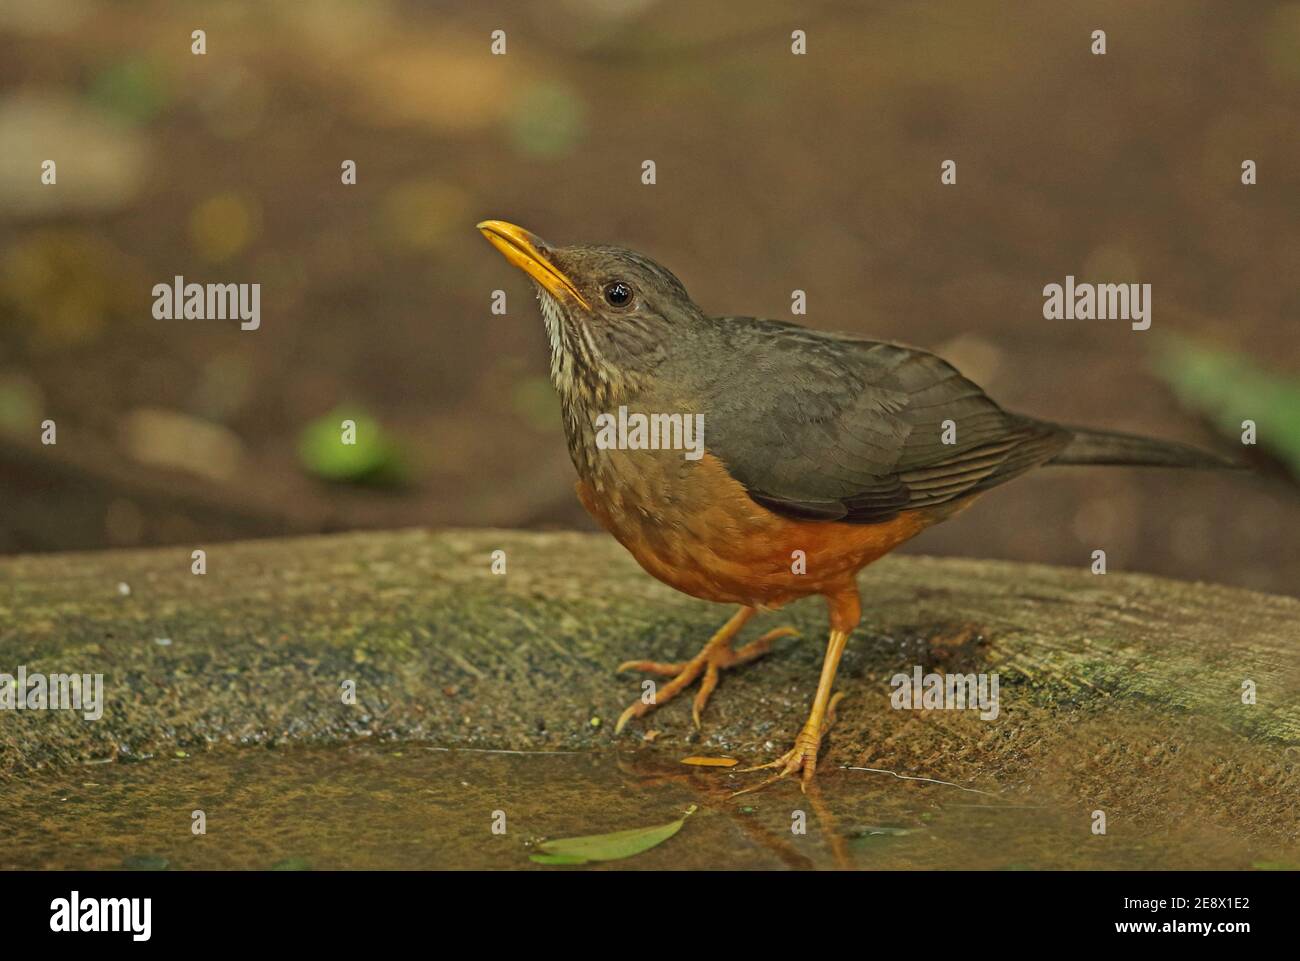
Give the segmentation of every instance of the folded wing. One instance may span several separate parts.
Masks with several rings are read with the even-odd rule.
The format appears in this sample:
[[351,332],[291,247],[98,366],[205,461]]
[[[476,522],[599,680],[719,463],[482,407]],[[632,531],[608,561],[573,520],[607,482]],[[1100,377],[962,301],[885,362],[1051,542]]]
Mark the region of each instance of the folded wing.
[[925,351],[899,345],[813,331],[798,326],[744,318],[722,318],[716,330],[730,354],[758,360],[713,376],[706,392],[706,444],[757,503],[790,517],[868,524],[888,521],[903,511],[935,506],[986,490],[1052,458],[1070,442],[1069,430],[1006,412],[945,361]]

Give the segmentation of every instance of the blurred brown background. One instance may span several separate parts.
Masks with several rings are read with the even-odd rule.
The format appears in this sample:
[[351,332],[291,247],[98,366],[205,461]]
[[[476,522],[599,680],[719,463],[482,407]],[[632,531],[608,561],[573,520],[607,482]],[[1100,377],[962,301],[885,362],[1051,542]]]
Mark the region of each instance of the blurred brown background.
[[[576,501],[531,289],[473,230],[487,216],[515,221],[558,243],[616,241],[668,264],[707,311],[788,318],[792,288],[808,291],[810,326],[860,331],[940,351],[1009,408],[1067,422],[1141,432],[1238,452],[1151,372],[1150,346],[1169,331],[1245,355],[1284,377],[1300,373],[1300,153],[1300,3],[743,3],[576,0],[428,4],[393,0],[210,3],[7,0],[0,5],[0,552],[156,544],[199,546],[223,538],[404,525],[592,526]],[[1101,546],[1113,571],[1133,570],[1300,593],[1300,502],[1287,471],[1259,455],[1260,476],[1073,469],[1043,472],[989,495],[979,507],[921,538],[910,549],[1085,566]],[[1070,273],[1082,281],[1152,283],[1153,329],[1137,334],[1123,321],[1044,321],[1041,289]],[[232,322],[153,319],[151,287],[180,273],[187,281],[262,283],[262,329],[244,333]],[[334,464],[321,439],[335,435],[342,411],[384,435],[354,462]],[[958,185],[939,186],[941,160],[958,161]],[[790,30],[808,31],[808,55],[790,55]],[[58,161],[58,186],[39,184],[42,160]],[[507,31],[507,56],[489,55],[491,30]],[[1108,55],[1090,55],[1090,32],[1107,30]],[[509,294],[508,316],[488,313],[495,288]],[[1258,162],[1260,185],[1239,183],[1245,158]],[[41,446],[39,423],[57,421],[58,445]],[[358,185],[340,184],[342,160],[357,161]],[[207,30],[207,55],[190,54],[193,29]],[[642,160],[657,162],[658,185],[640,184]]]

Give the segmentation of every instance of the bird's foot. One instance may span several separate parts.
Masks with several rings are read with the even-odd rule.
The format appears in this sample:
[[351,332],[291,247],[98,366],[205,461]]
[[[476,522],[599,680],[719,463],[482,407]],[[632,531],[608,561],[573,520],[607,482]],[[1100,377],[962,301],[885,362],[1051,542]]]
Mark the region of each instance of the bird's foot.
[[734,773],[745,773],[776,768],[778,773],[750,787],[734,792],[730,798],[760,790],[778,781],[796,774],[800,775],[801,789],[805,793],[815,773],[820,743],[835,721],[835,707],[844,694],[836,693],[831,698],[826,711],[825,721],[816,726],[811,717],[796,739],[794,747],[779,758],[765,764],[739,770]]
[[673,698],[703,675],[692,709],[694,725],[699,729],[701,715],[719,680],[721,671],[748,663],[761,657],[770,651],[774,641],[782,637],[799,635],[798,631],[789,626],[777,628],[738,649],[731,648],[731,637],[739,628],[734,618],[693,658],[684,662],[660,662],[645,660],[626,661],[618,666],[617,671],[637,671],[671,677],[669,682],[656,690],[649,701],[639,700],[627,708],[620,716],[615,727],[615,735],[632,719],[641,717]]

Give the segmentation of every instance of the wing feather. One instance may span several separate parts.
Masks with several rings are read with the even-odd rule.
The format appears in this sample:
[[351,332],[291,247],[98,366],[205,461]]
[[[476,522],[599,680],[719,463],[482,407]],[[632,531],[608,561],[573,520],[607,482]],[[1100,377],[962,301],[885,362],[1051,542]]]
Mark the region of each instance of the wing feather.
[[[743,318],[720,318],[715,323],[723,347],[731,356],[760,357],[759,363],[712,376],[706,390],[707,445],[759,504],[789,517],[870,524],[888,521],[903,511],[934,506],[989,489],[1055,456],[1070,440],[1066,429],[1006,412],[949,364],[927,351],[901,345],[813,331],[795,325]],[[947,421],[956,429],[956,443],[944,443]],[[771,384],[783,385],[779,396],[768,389]]]

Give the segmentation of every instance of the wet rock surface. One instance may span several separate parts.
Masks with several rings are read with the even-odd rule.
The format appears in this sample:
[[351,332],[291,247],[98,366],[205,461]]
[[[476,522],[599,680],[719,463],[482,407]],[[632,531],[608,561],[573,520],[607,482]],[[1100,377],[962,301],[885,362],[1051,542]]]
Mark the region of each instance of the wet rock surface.
[[[779,641],[776,651],[744,669],[726,673],[696,732],[687,695],[613,735],[613,719],[640,694],[642,676],[613,674],[625,658],[682,659],[691,655],[728,615],[728,609],[679,595],[645,575],[615,542],[582,534],[409,530],[212,546],[207,572],[191,574],[190,547],[0,560],[0,671],[103,673],[104,715],[90,722],[79,711],[8,711],[0,713],[0,779],[40,784],[68,776],[68,766],[213,754],[244,745],[304,747],[370,740],[413,742],[428,748],[530,751],[632,752],[637,764],[667,764],[677,777],[711,779],[731,791],[752,781],[728,771],[676,773],[680,756],[727,753],[751,764],[771,759],[786,748],[802,724],[816,681],[826,629],[824,604],[812,599],[754,619],[744,637],[790,622],[803,636]],[[1296,751],[1300,742],[1300,601],[1215,586],[985,561],[888,557],[860,577],[865,619],[853,636],[836,685],[845,695],[820,768],[828,785],[846,777],[906,785],[890,775],[834,769],[866,767],[988,791],[1004,804],[1029,799],[1086,817],[1105,809],[1111,819],[1137,816],[1150,830],[1172,830],[1188,818],[1263,845],[1290,849],[1296,839]],[[929,672],[998,674],[1000,712],[982,721],[977,710],[893,710],[889,678],[917,667]],[[505,551],[507,574],[491,573],[492,551]],[[1253,681],[1258,701],[1243,704],[1242,682]],[[343,684],[355,681],[356,704],[344,703]]]

